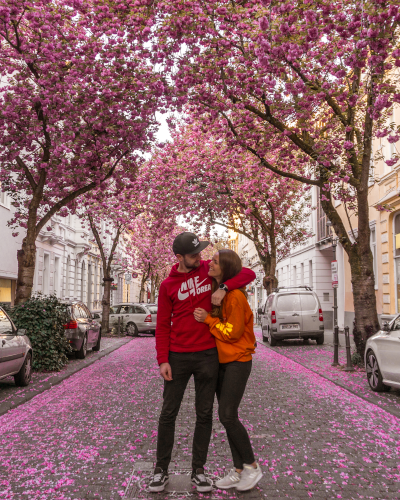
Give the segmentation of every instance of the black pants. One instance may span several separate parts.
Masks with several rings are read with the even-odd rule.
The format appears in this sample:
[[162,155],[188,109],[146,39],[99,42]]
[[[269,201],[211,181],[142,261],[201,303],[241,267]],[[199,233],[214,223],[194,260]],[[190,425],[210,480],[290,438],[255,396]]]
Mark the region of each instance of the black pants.
[[169,352],[169,358],[173,381],[164,381],[163,405],[159,421],[158,431],[156,467],[160,467],[164,470],[168,470],[174,443],[175,423],[186,387],[191,375],[194,375],[196,422],[193,442],[192,461],[192,469],[203,468],[206,462],[208,450],[212,429],[212,415],[213,405],[217,383],[219,366],[217,348],[191,353],[181,353]]
[[252,448],[248,434],[245,428],[238,418],[238,409],[243,396],[252,366],[252,361],[244,362],[235,361],[230,363],[220,364],[217,389],[217,396],[219,404],[219,418],[226,430],[235,468],[239,469],[243,469],[243,464],[252,464],[255,460]]

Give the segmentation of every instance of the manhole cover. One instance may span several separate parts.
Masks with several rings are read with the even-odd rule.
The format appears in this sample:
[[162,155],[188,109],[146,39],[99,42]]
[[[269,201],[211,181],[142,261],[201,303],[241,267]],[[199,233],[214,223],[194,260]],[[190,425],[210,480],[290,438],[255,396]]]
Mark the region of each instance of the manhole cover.
[[[160,500],[161,498],[170,499],[176,499],[199,498],[199,495],[192,485],[190,480],[191,472],[191,468],[174,469],[169,471],[169,482],[163,493],[152,493],[148,491],[148,485],[153,474],[153,469],[139,469],[135,467],[132,473],[125,491],[124,499],[129,500],[147,500],[151,499]],[[221,490],[214,490],[209,493],[202,494],[205,499],[213,500],[222,499]],[[214,482],[220,478],[214,470],[207,469],[207,476],[211,478]],[[235,491],[229,489],[229,495],[224,495],[224,498],[238,498]]]

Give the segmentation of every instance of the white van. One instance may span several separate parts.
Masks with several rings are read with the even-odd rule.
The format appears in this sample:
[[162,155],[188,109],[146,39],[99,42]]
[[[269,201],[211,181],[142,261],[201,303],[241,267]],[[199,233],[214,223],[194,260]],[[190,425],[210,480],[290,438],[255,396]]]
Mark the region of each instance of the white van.
[[308,339],[315,339],[319,345],[324,344],[324,326],[322,310],[317,294],[310,287],[280,287],[276,289],[268,297],[263,308],[259,308],[258,313],[261,318],[261,323],[263,340],[270,343],[271,346],[275,346],[278,340],[299,338]]

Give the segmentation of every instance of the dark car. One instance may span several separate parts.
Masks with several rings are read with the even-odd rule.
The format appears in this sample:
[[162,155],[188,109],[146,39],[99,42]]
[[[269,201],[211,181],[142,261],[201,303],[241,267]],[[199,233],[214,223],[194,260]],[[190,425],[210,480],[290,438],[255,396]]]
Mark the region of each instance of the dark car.
[[29,339],[26,335],[26,330],[21,328],[17,329],[8,314],[0,306],[0,379],[10,376],[14,376],[15,383],[19,386],[27,386],[31,380],[32,370],[32,359],[33,353],[31,344]]
[[74,351],[79,359],[84,359],[86,356],[88,348],[99,352],[101,343],[101,327],[98,321],[95,320],[86,305],[79,301],[74,301],[67,304],[70,317],[68,323],[64,325],[65,331],[65,335]]

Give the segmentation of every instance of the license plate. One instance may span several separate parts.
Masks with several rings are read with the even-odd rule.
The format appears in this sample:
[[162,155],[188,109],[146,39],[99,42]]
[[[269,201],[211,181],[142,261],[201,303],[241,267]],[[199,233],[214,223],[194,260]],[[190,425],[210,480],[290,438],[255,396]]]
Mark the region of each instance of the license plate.
[[281,325],[281,330],[297,330],[299,329],[299,325],[297,324],[287,324],[285,325]]

